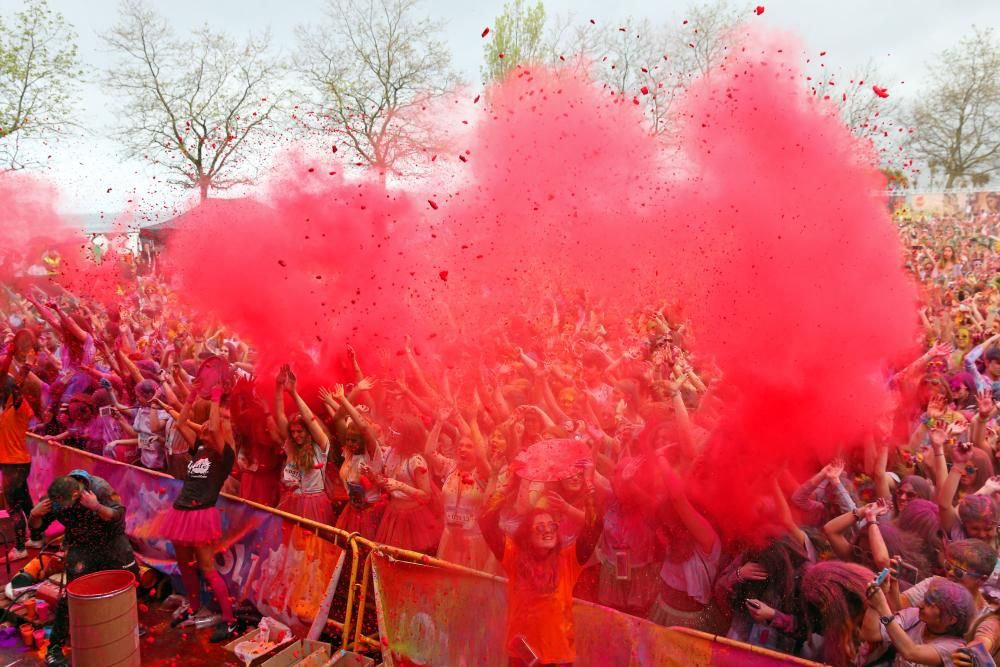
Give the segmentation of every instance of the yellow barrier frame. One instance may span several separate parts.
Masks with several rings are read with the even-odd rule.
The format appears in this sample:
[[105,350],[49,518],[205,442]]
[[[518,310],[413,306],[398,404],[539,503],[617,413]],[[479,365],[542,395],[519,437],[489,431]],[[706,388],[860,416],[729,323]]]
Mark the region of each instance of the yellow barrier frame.
[[[326,618],[326,625],[331,626],[341,634],[341,647],[347,650],[356,650],[363,645],[368,648],[380,650],[381,645],[377,637],[369,637],[362,633],[367,595],[367,589],[371,579],[371,554],[375,551],[388,557],[417,564],[433,566],[463,574],[471,575],[504,583],[504,578],[443,560],[418,552],[398,548],[372,541],[353,533],[230,494],[222,493],[225,498],[280,517],[286,520],[314,530],[319,534],[332,537],[332,542],[341,548],[351,550],[351,572],[348,584],[348,596],[343,623],[331,618]],[[687,628],[670,626],[673,630],[804,666],[817,667],[818,663],[768,649],[732,640],[725,637]],[[45,440],[30,432],[28,436],[45,443],[49,446],[70,449],[75,453],[101,462],[134,468],[146,474],[169,479],[177,479],[168,474],[151,470]],[[362,570],[362,579],[358,582],[359,545],[367,550]],[[355,598],[358,606],[356,617],[354,613]],[[350,641],[353,621],[353,641]]]

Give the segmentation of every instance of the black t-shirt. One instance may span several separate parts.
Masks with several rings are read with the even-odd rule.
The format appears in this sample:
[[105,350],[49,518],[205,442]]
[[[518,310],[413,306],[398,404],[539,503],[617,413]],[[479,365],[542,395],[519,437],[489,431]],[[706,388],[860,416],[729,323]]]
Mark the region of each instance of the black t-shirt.
[[125,510],[118,495],[106,480],[92,475],[88,481],[82,479],[84,486],[94,493],[101,504],[116,511],[119,515],[112,521],[103,520],[97,512],[87,509],[78,501],[71,506],[52,511],[43,518],[42,530],[46,529],[53,521],[58,521],[65,527],[65,541],[68,546],[104,547],[114,544],[119,537],[125,535]]
[[232,470],[236,458],[233,448],[227,444],[221,454],[198,440],[196,451],[188,465],[187,472],[180,494],[173,504],[174,508],[180,510],[196,510],[214,507],[224,483]]

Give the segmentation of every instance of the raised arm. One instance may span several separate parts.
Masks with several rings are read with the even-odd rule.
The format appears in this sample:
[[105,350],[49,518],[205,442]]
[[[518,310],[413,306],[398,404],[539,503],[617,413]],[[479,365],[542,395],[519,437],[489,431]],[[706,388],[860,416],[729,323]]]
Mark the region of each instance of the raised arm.
[[791,510],[777,477],[772,478],[772,491],[775,502],[778,519],[795,543],[805,549],[807,536],[794,520]]
[[478,522],[484,539],[498,561],[502,561],[505,551],[506,537],[499,525],[501,511],[513,502],[518,486],[516,477],[512,476],[507,481],[506,485],[499,487],[485,505],[484,511],[479,517]]
[[321,399],[326,403],[337,406],[345,410],[348,415],[357,425],[365,439],[367,452],[370,458],[374,457],[375,452],[379,443],[377,435],[367,419],[361,415],[345,394],[344,386],[336,383],[332,391],[322,388],[320,390]]
[[281,439],[287,440],[289,436],[288,421],[285,411],[284,400],[284,391],[289,371],[286,364],[280,370],[276,378],[275,384],[274,403],[274,417]]
[[703,553],[710,553],[719,541],[717,534],[705,517],[695,509],[689,500],[683,486],[683,482],[662,455],[657,457],[656,461],[666,482],[667,497],[681,521],[687,529]]
[[580,463],[583,468],[585,492],[584,502],[585,506],[583,526],[577,538],[576,545],[576,555],[578,563],[583,564],[587,562],[595,549],[603,528],[603,510],[598,502],[595,484],[595,471],[593,461],[587,460]]
[[314,442],[319,445],[321,449],[325,451],[329,449],[330,443],[329,436],[321,423],[316,417],[306,402],[302,398],[297,391],[297,379],[293,372],[289,371],[288,374],[286,384],[299,412],[302,416],[305,422]]
[[440,469],[449,463],[449,459],[441,455],[438,451],[439,440],[442,428],[445,422],[451,414],[452,409],[443,409],[438,411],[435,421],[429,432],[425,445],[425,453],[430,463]]
[[428,381],[420,365],[412,348],[411,337],[405,336],[405,355],[412,370],[417,383],[427,396],[436,401],[440,401],[440,397],[438,393]]
[[[954,499],[959,486],[963,469],[971,457],[972,450],[971,446],[956,445],[951,449],[952,467],[947,473],[942,483],[938,485],[937,501],[939,509],[940,526],[946,533],[950,533],[959,520],[957,510],[954,505]],[[944,462],[943,442],[946,437],[944,430],[938,429],[931,433],[934,439],[937,433],[941,445],[934,443],[934,453],[935,463],[943,467]]]
[[51,328],[57,332],[59,332],[61,328],[61,324],[58,315],[50,313],[48,309],[44,307],[32,296],[28,293],[26,293],[24,298],[31,304],[45,321],[49,324]]
[[[933,643],[917,644],[901,626],[898,617],[884,627],[890,641],[897,651],[899,656],[912,663],[923,665],[942,665],[943,661]],[[880,588],[875,588],[868,598],[868,608],[865,613],[863,624],[862,638],[869,641],[882,641],[879,617],[887,617],[893,614],[886,597]],[[874,634],[873,630],[878,633],[878,639],[870,639]]]

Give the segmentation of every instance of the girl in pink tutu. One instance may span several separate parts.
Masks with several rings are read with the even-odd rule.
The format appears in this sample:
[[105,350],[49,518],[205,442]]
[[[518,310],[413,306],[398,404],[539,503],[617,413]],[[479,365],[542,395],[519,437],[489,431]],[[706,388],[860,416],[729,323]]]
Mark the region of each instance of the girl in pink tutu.
[[[320,395],[334,419],[342,409],[351,420],[344,430],[343,462],[339,469],[339,477],[348,496],[348,502],[337,519],[336,527],[351,533],[356,532],[366,539],[375,539],[385,505],[381,490],[371,479],[376,471],[380,470],[381,448],[377,434],[372,425],[353,404],[340,383],[331,391],[321,387]],[[367,390],[372,383],[363,381],[362,389]]]
[[397,419],[390,430],[390,448],[386,454],[380,473],[373,473],[375,483],[391,497],[381,521],[375,541],[397,547],[434,555],[437,549],[442,529],[441,517],[430,507],[433,496],[427,462],[422,453],[425,445],[426,433],[420,420],[412,415],[406,415]]
[[[286,366],[280,370],[276,383],[275,398],[275,420],[285,443],[286,462],[281,477],[283,493],[278,509],[324,524],[333,525],[335,519],[329,498],[325,491],[325,468],[330,448],[330,439],[324,428],[297,391],[297,381],[293,372]],[[283,390],[292,396],[298,411],[290,417],[285,416]]]
[[200,433],[193,444],[196,450],[188,467],[180,493],[160,524],[161,535],[172,542],[181,575],[187,594],[189,606],[178,614],[172,622],[173,628],[191,618],[200,608],[199,569],[221,609],[223,620],[215,629],[211,637],[211,642],[222,642],[237,636],[239,629],[235,620],[227,586],[215,568],[215,544],[222,535],[221,518],[216,503],[223,485],[233,468],[235,457],[231,422],[227,402],[222,401],[222,388],[220,384],[213,389],[210,402],[202,400],[194,403],[199,391],[192,389],[180,417],[180,423],[186,423],[189,414],[193,413],[193,421],[203,423]]
[[485,494],[491,473],[490,465],[487,459],[486,445],[478,430],[471,430],[466,422],[458,417],[463,428],[459,437],[456,458],[450,458],[438,453],[438,442],[442,428],[451,414],[451,410],[445,409],[439,411],[427,441],[426,456],[442,479],[441,502],[444,525],[437,553],[438,558],[478,570],[497,574],[501,573],[499,565],[482,534],[477,522],[486,498]]

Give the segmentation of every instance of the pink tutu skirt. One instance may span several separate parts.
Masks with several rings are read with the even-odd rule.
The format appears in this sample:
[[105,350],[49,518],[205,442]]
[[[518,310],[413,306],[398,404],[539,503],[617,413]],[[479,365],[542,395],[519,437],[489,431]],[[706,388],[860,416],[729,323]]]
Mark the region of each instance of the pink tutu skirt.
[[194,510],[179,510],[171,507],[163,517],[160,523],[160,535],[171,542],[191,546],[202,546],[212,544],[222,537],[221,514],[216,507]]
[[361,537],[371,540],[375,540],[384,510],[384,505],[373,505],[361,511],[348,503],[344,508],[337,520],[336,527],[350,533],[357,532]]
[[259,472],[243,471],[240,480],[240,491],[238,495],[248,500],[270,507],[276,506],[279,499],[279,479],[276,471]]
[[420,505],[405,507],[390,501],[381,520],[376,536],[375,541],[399,548],[434,555],[437,550],[443,527],[443,521],[426,505]]
[[304,494],[300,493],[287,493],[278,505],[277,509],[326,525],[334,526],[335,518],[330,501],[326,493],[322,492]]
[[437,553],[439,559],[444,560],[477,570],[491,574],[502,575],[502,570],[478,528],[470,529],[459,526],[446,525],[442,533]]

